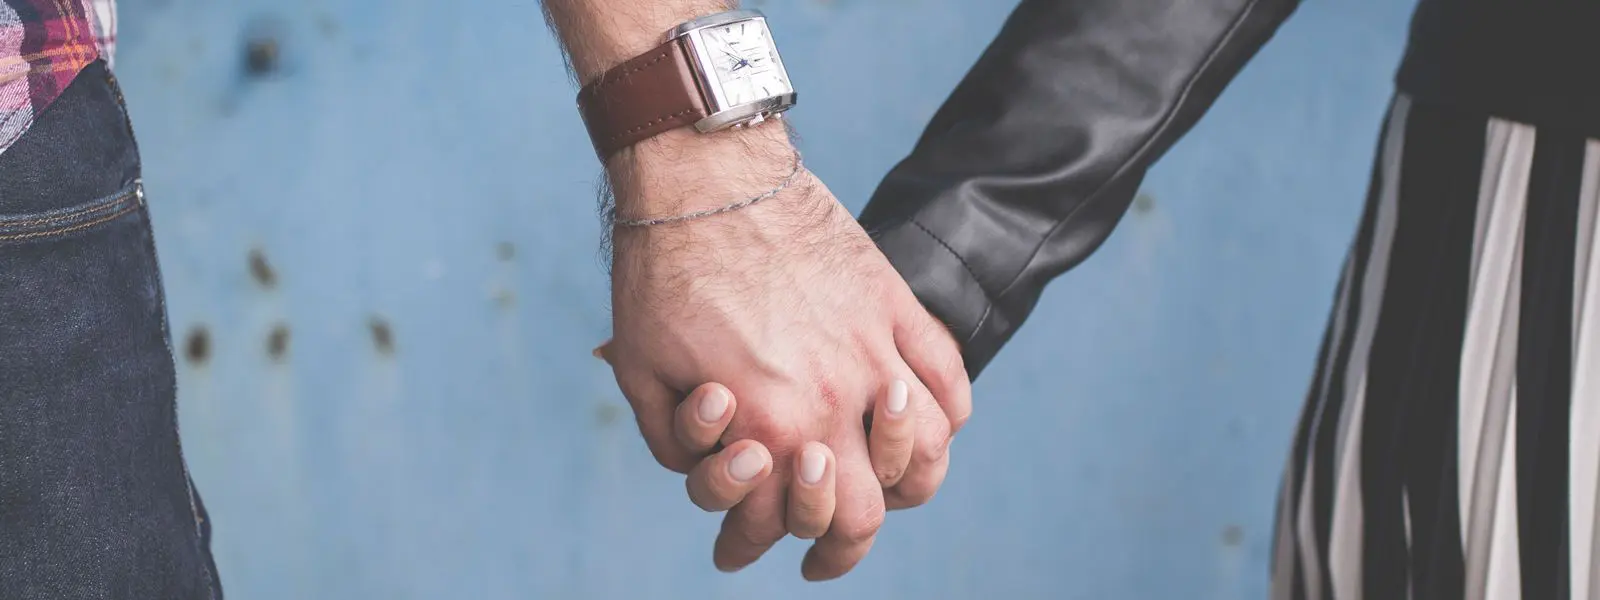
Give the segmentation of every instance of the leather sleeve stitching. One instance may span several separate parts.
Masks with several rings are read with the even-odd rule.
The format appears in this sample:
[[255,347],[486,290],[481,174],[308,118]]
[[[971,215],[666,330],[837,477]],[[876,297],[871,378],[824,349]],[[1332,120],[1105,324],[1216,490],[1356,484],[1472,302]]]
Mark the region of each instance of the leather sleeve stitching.
[[924,233],[953,256],[968,274],[984,297],[987,302],[983,313],[978,320],[972,331],[962,343],[964,347],[977,337],[983,323],[987,321],[994,308],[996,301],[983,286],[975,271],[962,255],[953,249],[950,245],[928,228],[912,217],[908,219],[908,222]]
[[[957,252],[943,240],[928,228],[924,226],[913,217],[907,220],[931,238],[954,257],[955,257],[974,281],[979,283],[980,291],[982,286],[975,272],[968,262]],[[988,297],[987,291],[984,296]]]

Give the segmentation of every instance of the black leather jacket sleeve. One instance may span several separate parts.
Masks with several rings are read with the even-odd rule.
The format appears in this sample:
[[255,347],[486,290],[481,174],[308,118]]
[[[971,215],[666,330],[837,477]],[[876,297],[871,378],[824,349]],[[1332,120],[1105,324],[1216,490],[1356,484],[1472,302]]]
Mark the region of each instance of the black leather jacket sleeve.
[[909,156],[888,174],[861,215],[861,221],[930,312],[950,325],[962,347],[969,374],[975,378],[1030,314],[1048,282],[1083,260],[1106,239],[1129,205],[1149,166],[1189,129],[1296,6],[1298,0],[1023,0],[983,55],[937,113]]

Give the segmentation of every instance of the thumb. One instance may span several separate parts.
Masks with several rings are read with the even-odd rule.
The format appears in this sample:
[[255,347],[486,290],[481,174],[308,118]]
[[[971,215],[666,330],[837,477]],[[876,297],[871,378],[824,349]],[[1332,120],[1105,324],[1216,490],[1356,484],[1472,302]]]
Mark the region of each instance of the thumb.
[[608,339],[592,351],[593,356],[604,361],[615,369],[615,362],[611,353],[613,340]]

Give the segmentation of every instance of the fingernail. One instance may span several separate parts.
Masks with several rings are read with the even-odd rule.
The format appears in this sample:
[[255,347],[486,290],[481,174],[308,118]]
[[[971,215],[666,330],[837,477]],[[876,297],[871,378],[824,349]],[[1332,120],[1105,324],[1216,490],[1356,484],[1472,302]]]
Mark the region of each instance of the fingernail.
[[698,409],[698,417],[705,423],[716,423],[723,417],[729,406],[728,391],[719,388],[711,391],[702,399]]
[[758,475],[765,466],[765,457],[757,448],[751,448],[744,451],[734,458],[729,465],[729,473],[736,481],[743,482],[749,481]]
[[815,449],[809,448],[803,451],[800,472],[802,481],[809,485],[814,485],[820,482],[824,474],[827,462],[823,453]]
[[887,406],[889,414],[898,415],[904,411],[908,404],[908,396],[909,392],[907,384],[901,380],[896,380],[890,385]]

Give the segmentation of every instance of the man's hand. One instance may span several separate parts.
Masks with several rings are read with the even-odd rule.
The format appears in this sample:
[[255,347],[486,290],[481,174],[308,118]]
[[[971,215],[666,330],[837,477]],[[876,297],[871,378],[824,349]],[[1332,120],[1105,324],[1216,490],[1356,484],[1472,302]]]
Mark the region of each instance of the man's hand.
[[[736,506],[771,474],[771,453],[756,440],[731,441],[718,450],[736,411],[737,403],[725,386],[710,382],[693,391],[675,410],[674,433],[679,444],[692,455],[702,457],[689,473],[685,484],[692,502],[706,511],[723,512]],[[831,527],[836,504],[835,475],[837,461],[828,446],[808,441],[794,457],[787,490],[788,496],[786,530],[802,540],[822,537]],[[909,396],[904,386],[892,386],[891,392],[877,403],[868,436],[873,469],[887,485],[893,485],[893,474],[906,472],[914,446],[917,423],[908,412]],[[610,362],[610,342],[595,351],[596,356]],[[803,565],[807,574],[816,567]],[[911,506],[902,500],[899,507]],[[812,559],[819,566],[823,561]]]
[[[970,390],[957,347],[943,326],[929,315],[861,228],[818,180],[803,172],[795,185],[763,203],[710,218],[650,228],[625,228],[614,231],[613,284],[614,340],[606,351],[653,454],[667,468],[688,473],[701,457],[680,445],[673,431],[676,410],[689,392],[708,382],[720,382],[739,399],[739,413],[722,439],[758,441],[771,452],[777,477],[769,477],[728,513],[714,556],[719,569],[734,570],[752,563],[788,532],[784,517],[794,508],[786,491],[797,452],[808,442],[820,442],[835,454],[836,503],[830,526],[807,556],[803,571],[811,579],[835,578],[851,569],[870,549],[886,509],[919,505],[931,497],[946,475],[948,438],[970,415]],[[613,163],[611,174],[619,213],[624,219],[668,216],[755,196],[777,184],[792,164],[792,152],[778,127],[766,126],[740,132],[678,140],[682,145],[639,147],[637,155]],[[867,436],[867,422],[884,423],[899,419],[915,424],[903,437]],[[868,452],[901,460],[871,461]]]
[[[834,478],[835,509],[803,569],[811,579],[841,576],[868,551],[887,506],[912,506],[928,500],[945,477],[947,439],[971,412],[968,381],[954,343],[944,327],[927,314],[861,228],[816,179],[802,171],[793,186],[759,204],[705,219],[613,232],[614,343],[607,352],[651,450],[665,466],[686,473],[701,457],[680,445],[673,435],[674,412],[690,391],[710,382],[725,384],[741,405],[723,440],[752,440],[760,446],[734,444],[709,462],[712,472],[749,476],[756,488],[730,511],[717,544],[716,563],[734,570],[749,564],[786,533],[785,516],[796,504],[788,486],[791,465],[806,466],[805,449],[832,449],[824,471]],[[756,197],[784,182],[796,159],[783,128],[771,124],[704,135],[685,128],[666,132],[605,158],[618,216],[623,219],[672,217]],[[581,84],[660,43],[662,32],[684,21],[735,7],[733,0],[544,0],[549,21],[563,42],[574,75]],[[913,433],[882,426],[869,443],[866,421],[915,424]],[[799,534],[818,534],[823,520],[800,517]],[[803,505],[801,511],[821,512],[825,506]],[[873,412],[874,403],[901,410]],[[882,457],[875,468],[868,450]]]

